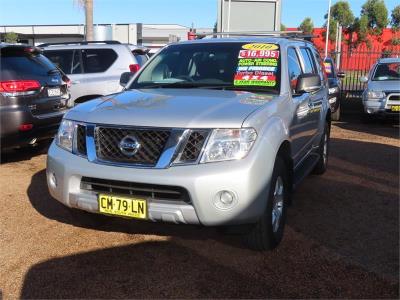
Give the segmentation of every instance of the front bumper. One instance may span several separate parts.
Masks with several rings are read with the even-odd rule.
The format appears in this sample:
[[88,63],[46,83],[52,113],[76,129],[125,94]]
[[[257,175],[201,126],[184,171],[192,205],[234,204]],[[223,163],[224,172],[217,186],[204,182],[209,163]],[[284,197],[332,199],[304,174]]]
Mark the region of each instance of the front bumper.
[[[189,193],[190,203],[180,203],[164,201],[148,197],[148,218],[153,221],[164,221],[176,223],[199,224],[208,226],[242,224],[255,222],[262,214],[265,209],[267,199],[266,194],[269,188],[269,182],[272,174],[273,164],[266,162],[265,153],[267,145],[259,148],[255,147],[247,157],[242,160],[183,166],[177,166],[164,169],[152,169],[121,167],[100,164],[89,162],[86,158],[75,155],[60,148],[53,142],[48,152],[47,167],[47,178],[50,194],[56,199],[67,206],[77,208],[96,213],[98,212],[97,192],[81,189],[81,177],[90,177],[99,179],[159,185],[169,185],[182,187]],[[237,198],[229,209],[219,209],[215,203],[217,193],[224,190],[232,192]],[[57,184],[52,183],[51,176],[55,176]],[[256,159],[258,155],[263,155],[264,159]]]
[[[0,125],[1,146],[3,149],[25,145],[29,144],[34,139],[38,140],[52,138],[56,133],[62,118],[66,110],[62,110],[51,113],[34,116],[27,106],[0,106]],[[33,129],[26,131],[20,131],[18,127],[22,124],[33,124]]]
[[398,111],[392,111],[391,108],[392,105],[400,105],[400,103],[394,103],[396,104],[391,103],[387,103],[386,99],[376,100],[369,100],[364,98],[363,101],[363,105],[364,111],[366,114],[375,115],[387,115],[396,116],[400,115]]

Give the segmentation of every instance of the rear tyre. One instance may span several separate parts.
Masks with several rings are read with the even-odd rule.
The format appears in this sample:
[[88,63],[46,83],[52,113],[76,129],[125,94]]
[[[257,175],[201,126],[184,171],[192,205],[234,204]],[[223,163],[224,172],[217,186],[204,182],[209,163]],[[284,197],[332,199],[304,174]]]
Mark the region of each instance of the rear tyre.
[[341,120],[340,119],[341,111],[341,106],[339,105],[336,111],[334,113],[333,112],[331,116],[332,120],[337,121]]
[[282,239],[286,220],[286,213],[289,196],[289,192],[288,171],[283,159],[278,156],[275,162],[270,189],[267,196],[267,203],[266,208],[263,214],[256,224],[254,224],[244,236],[244,243],[251,249],[259,251],[271,250],[278,246]]
[[320,144],[318,148],[318,153],[320,157],[313,171],[313,174],[320,175],[322,175],[327,169],[328,160],[329,154],[330,134],[330,127],[328,123],[326,123],[325,126],[324,132],[321,139]]

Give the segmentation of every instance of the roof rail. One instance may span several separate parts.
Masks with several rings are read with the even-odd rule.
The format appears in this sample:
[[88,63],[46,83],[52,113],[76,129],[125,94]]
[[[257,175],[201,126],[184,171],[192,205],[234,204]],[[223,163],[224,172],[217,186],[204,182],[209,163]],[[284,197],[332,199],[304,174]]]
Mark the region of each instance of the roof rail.
[[87,41],[67,42],[51,43],[47,43],[41,44],[37,47],[43,47],[59,45],[80,45],[99,44],[122,44],[118,41],[112,40],[106,40],[102,41]]
[[244,31],[242,32],[214,32],[198,33],[194,33],[195,37],[196,35],[198,39],[201,39],[207,36],[221,36],[219,37],[228,36],[248,36],[271,37],[275,37],[292,38],[310,40],[315,36],[308,34],[304,34],[303,31]]

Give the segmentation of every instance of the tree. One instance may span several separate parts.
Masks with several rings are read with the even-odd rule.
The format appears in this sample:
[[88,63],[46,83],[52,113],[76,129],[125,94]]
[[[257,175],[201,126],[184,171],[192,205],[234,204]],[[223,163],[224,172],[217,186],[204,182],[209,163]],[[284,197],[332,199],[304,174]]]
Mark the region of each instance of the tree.
[[287,29],[287,27],[283,24],[281,22],[280,30],[282,31],[286,31]]
[[358,46],[357,45],[365,42],[369,48],[370,46],[370,41],[368,40],[369,26],[368,22],[369,22],[368,18],[365,14],[359,18],[356,18],[353,26],[351,30],[352,32],[356,32],[357,34],[358,39],[357,40],[355,44],[354,42],[354,47]]
[[304,33],[311,34],[313,31],[314,27],[313,22],[311,18],[308,17],[304,19],[298,28],[300,30],[304,32]]
[[79,6],[85,10],[85,24],[86,32],[85,36],[87,41],[93,41],[94,37],[93,22],[93,0],[75,0],[73,1],[79,5]]
[[[350,7],[349,3],[346,1],[337,1],[331,8],[331,18],[335,20],[337,22],[344,28],[348,28],[353,25],[355,19]],[[325,19],[327,19],[327,15],[326,14]]]
[[391,23],[392,28],[396,29],[400,29],[400,5],[398,5],[392,10],[391,15]]
[[377,35],[381,34],[383,29],[387,26],[389,22],[388,17],[388,12],[384,0],[367,0],[362,7],[360,21],[363,16],[367,17],[368,23],[368,28],[373,29],[369,31]]
[[14,44],[18,42],[18,34],[14,32],[7,32],[6,34],[5,32],[4,38],[4,42],[7,43]]

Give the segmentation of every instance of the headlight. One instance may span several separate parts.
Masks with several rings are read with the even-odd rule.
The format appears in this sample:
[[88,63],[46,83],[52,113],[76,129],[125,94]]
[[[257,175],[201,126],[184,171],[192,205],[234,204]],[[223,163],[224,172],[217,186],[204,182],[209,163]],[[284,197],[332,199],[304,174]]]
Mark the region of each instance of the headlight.
[[74,131],[75,127],[75,123],[74,121],[66,120],[62,120],[56,138],[56,144],[60,147],[68,151],[72,152],[73,144]]
[[370,99],[377,99],[375,100],[383,98],[387,95],[381,91],[372,91],[370,89],[367,93],[367,98]]
[[257,135],[256,131],[252,128],[246,128],[244,129],[217,129],[213,130],[202,157],[201,163],[220,161],[241,159],[245,157],[250,150],[256,139]]
[[339,88],[337,87],[332,87],[334,88],[329,88],[329,94],[333,94],[339,92]]

